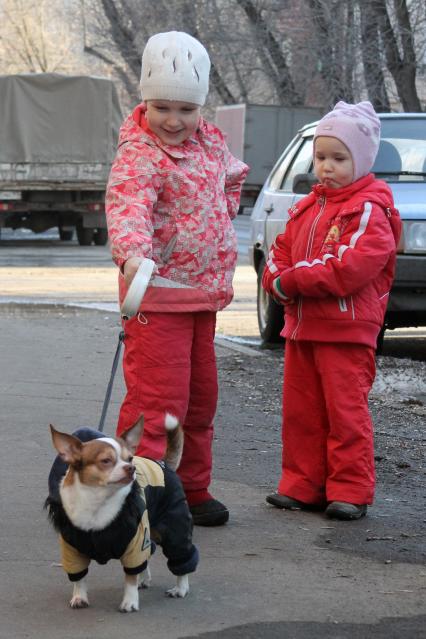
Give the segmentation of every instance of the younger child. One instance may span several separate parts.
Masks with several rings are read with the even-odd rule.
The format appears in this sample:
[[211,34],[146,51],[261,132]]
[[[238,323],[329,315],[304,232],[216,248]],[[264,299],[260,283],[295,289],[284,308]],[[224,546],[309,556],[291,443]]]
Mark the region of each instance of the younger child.
[[198,40],[183,32],[158,33],[149,39],[142,57],[141,89],[143,101],[125,121],[121,128],[117,155],[112,168],[107,190],[106,209],[112,256],[119,269],[119,297],[121,303],[140,264],[146,257],[155,261],[157,271],[145,295],[138,315],[125,323],[125,349],[123,364],[127,393],[120,411],[117,434],[125,433],[143,414],[145,419],[144,431],[137,454],[160,460],[165,451],[164,419],[167,412],[176,416],[182,424],[185,435],[183,455],[179,472],[195,524],[211,526],[225,524],[229,516],[227,508],[209,493],[212,465],[213,420],[217,403],[217,374],[214,347],[216,312],[229,304],[233,297],[232,281],[237,259],[236,235],[231,220],[237,214],[241,189],[248,167],[231,155],[219,130],[200,116],[200,109],[207,96],[210,65],[208,53]]
[[329,517],[346,520],[362,518],[373,501],[375,480],[372,424],[368,408],[368,395],[375,377],[375,347],[378,334],[382,326],[395,268],[396,250],[400,233],[400,219],[389,187],[370,173],[380,142],[380,122],[371,104],[367,101],[352,105],[341,102],[318,123],[314,138],[314,170],[319,182],[308,195],[291,208],[285,232],[277,237],[272,247],[262,283],[265,290],[285,306],[285,326],[282,334],[286,339],[283,396],[283,441],[282,474],[277,493],[267,496],[267,502],[279,508],[323,508]]

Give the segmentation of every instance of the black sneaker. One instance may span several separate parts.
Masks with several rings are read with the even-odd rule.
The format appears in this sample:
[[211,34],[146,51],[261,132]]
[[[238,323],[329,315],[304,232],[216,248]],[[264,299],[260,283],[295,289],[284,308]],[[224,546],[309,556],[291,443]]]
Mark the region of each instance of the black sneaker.
[[345,520],[356,520],[366,515],[367,511],[367,505],[363,504],[360,505],[343,502],[334,501],[329,504],[324,513],[329,517],[334,519]]
[[229,520],[229,512],[225,505],[213,498],[199,504],[191,506],[189,508],[192,515],[194,525],[205,526],[218,526],[223,525]]

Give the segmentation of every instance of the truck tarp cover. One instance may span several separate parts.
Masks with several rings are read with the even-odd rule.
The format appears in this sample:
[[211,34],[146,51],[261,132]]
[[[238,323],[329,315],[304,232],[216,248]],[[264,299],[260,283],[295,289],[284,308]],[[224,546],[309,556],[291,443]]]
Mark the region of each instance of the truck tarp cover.
[[119,127],[122,118],[117,94],[113,82],[109,79],[86,76],[69,76],[45,73],[4,76],[0,76],[0,163],[65,163],[111,163],[114,156]]

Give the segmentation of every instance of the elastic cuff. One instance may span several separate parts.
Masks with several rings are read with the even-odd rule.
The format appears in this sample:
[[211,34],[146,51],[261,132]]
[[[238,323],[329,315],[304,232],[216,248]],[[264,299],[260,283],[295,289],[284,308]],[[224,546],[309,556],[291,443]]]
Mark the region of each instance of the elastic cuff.
[[281,286],[280,277],[277,277],[273,282],[272,286],[275,294],[281,299],[286,300],[290,299],[285,294]]
[[148,563],[146,560],[145,562],[144,562],[138,566],[134,567],[127,567],[123,566],[123,571],[124,569],[125,574],[132,575],[139,574],[145,570],[146,570]]
[[199,554],[198,549],[193,545],[189,556],[185,561],[180,560],[177,562],[175,562],[171,559],[168,560],[167,565],[171,573],[176,576],[182,576],[190,573],[195,572],[199,561]]
[[78,573],[67,573],[68,575],[68,577],[71,582],[75,582],[79,581],[85,577],[88,573],[88,569],[86,567],[86,569]]

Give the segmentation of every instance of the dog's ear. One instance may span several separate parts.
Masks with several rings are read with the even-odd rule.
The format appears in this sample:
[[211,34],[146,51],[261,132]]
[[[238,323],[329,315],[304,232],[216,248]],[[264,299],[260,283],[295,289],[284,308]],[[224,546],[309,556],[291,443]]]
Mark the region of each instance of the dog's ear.
[[82,442],[77,437],[64,433],[58,431],[50,424],[51,435],[53,444],[62,460],[69,464],[74,464],[81,459]]
[[145,416],[141,415],[137,422],[127,431],[120,436],[124,441],[129,449],[134,453],[139,445],[142,436],[144,423],[144,417]]

